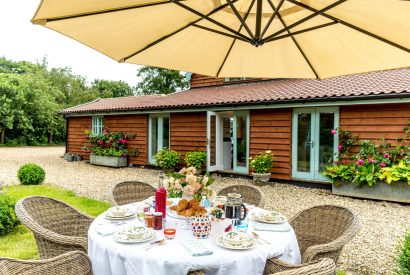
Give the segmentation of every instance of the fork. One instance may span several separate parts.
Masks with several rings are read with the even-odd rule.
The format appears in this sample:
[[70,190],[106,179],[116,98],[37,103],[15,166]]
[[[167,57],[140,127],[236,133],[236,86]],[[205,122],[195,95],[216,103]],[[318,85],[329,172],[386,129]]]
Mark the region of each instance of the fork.
[[162,239],[151,243],[148,245],[141,247],[143,249],[148,250],[154,246],[158,245],[157,244],[165,242],[165,239]]
[[252,232],[252,234],[256,239],[264,241],[266,244],[272,244],[263,238],[261,237],[260,236],[260,235],[255,232]]
[[145,251],[147,251],[152,248],[160,245],[164,245],[166,241],[167,240],[163,239],[154,244],[146,248],[145,247]]

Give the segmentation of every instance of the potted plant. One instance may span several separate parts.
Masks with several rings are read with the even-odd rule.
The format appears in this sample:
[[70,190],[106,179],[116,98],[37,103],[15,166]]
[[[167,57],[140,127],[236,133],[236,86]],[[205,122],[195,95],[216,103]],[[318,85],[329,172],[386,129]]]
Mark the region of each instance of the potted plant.
[[198,174],[200,174],[202,169],[205,167],[207,156],[205,152],[201,151],[192,151],[194,152],[190,152],[186,153],[185,158],[184,160],[188,167],[194,167],[197,171]]
[[195,167],[191,167],[186,168],[182,168],[179,172],[175,172],[168,174],[168,178],[164,180],[164,186],[167,190],[169,198],[183,198],[188,199],[195,198],[199,203],[203,196],[211,197],[212,191],[208,188],[213,184],[214,180],[210,175],[209,172],[202,176],[197,174]]
[[166,173],[168,173],[173,172],[180,161],[180,154],[177,152],[171,149],[167,148],[164,148],[160,150],[154,155],[154,158],[156,166],[161,167],[162,170]]
[[273,156],[270,150],[269,150],[259,154],[255,157],[250,159],[250,165],[253,171],[252,175],[255,182],[269,182],[271,175],[270,171],[272,167],[273,157]]
[[90,163],[95,165],[99,165],[113,167],[127,167],[127,159],[129,152],[127,148],[129,140],[135,137],[135,135],[122,132],[110,131],[105,128],[101,134],[95,134],[88,130],[85,133],[88,139],[83,151],[90,153]]

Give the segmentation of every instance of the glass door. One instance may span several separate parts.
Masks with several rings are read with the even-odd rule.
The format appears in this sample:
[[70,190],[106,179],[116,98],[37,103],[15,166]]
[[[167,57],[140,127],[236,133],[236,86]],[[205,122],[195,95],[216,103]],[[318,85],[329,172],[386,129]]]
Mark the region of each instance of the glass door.
[[293,113],[292,146],[292,175],[294,178],[326,181],[326,178],[322,174],[323,169],[328,163],[332,162],[337,151],[338,137],[332,134],[331,130],[337,128],[339,119],[338,112],[338,108],[306,108],[302,109],[295,109]]
[[210,171],[221,170],[221,152],[222,140],[221,129],[222,125],[220,116],[214,112],[207,112],[207,170]]
[[233,119],[233,167],[234,171],[239,173],[248,174],[249,172],[248,166],[249,164],[249,111],[243,111],[241,112],[234,112]]

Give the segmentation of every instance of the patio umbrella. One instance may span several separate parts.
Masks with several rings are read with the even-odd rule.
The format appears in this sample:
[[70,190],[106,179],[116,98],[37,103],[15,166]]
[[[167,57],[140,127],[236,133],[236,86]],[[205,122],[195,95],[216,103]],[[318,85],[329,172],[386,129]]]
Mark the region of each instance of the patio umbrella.
[[410,1],[390,0],[126,0],[42,0],[32,21],[70,37],[120,62],[148,65],[198,73],[211,76],[224,77],[303,78],[325,78],[342,75],[397,68],[410,67]]

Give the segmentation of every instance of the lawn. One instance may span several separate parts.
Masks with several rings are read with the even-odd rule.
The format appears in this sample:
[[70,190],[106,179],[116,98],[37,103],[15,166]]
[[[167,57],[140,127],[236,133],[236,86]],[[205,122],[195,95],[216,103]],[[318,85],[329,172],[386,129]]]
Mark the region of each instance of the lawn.
[[[108,203],[90,199],[88,198],[76,196],[74,192],[62,188],[44,185],[30,186],[17,185],[15,186],[11,186],[4,188],[3,192],[10,196],[17,201],[21,198],[28,196],[38,195],[45,196],[61,200],[86,213],[92,216],[96,216],[108,209],[110,206]],[[4,237],[0,237],[0,257],[7,257],[23,259],[37,259],[39,258],[37,249],[34,238],[30,230],[22,225],[17,226],[11,233]]]

